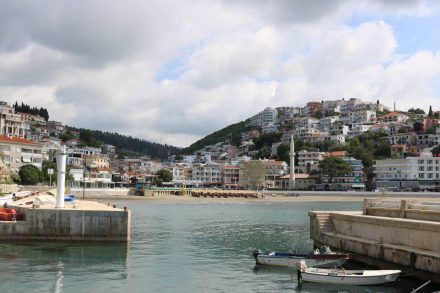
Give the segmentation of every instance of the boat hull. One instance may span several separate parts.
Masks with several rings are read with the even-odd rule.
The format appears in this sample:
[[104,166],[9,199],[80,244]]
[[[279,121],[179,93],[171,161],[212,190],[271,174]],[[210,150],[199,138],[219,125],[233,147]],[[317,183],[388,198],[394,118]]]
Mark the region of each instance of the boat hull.
[[400,275],[401,271],[397,270],[389,270],[363,271],[342,271],[326,270],[311,268],[301,272],[302,280],[306,282],[323,283],[331,284],[350,285],[376,285],[388,283],[395,281]]
[[298,266],[298,262],[304,262],[307,267],[311,267],[330,268],[339,266],[346,262],[349,258],[349,255],[345,254],[314,255],[276,255],[270,255],[260,254],[255,257],[257,264],[266,265],[286,267],[291,267],[295,268]]

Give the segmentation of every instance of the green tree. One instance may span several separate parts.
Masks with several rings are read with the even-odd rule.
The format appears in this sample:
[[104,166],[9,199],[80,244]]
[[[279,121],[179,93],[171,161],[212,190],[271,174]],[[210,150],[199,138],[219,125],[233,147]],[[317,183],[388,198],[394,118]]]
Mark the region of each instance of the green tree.
[[79,137],[79,139],[83,142],[87,144],[91,142],[92,138],[92,134],[90,130],[84,129],[85,130],[81,130]]
[[433,114],[432,107],[430,104],[429,110],[428,117],[433,117]]
[[38,183],[43,181],[43,173],[35,166],[31,164],[29,164],[21,167],[20,167],[19,171],[19,175],[21,179],[21,183],[25,185],[34,185]]
[[425,114],[425,111],[422,109],[418,108],[414,109],[415,108],[410,108],[408,111],[408,113],[419,114]]
[[347,162],[340,158],[334,157],[328,157],[321,161],[319,164],[320,169],[322,174],[328,176],[330,184],[331,183],[332,183],[334,177],[339,176],[352,174],[353,172],[351,165]]
[[290,145],[287,143],[283,143],[279,145],[277,149],[277,153],[278,159],[284,161],[289,164],[290,162]]
[[253,160],[244,163],[243,167],[241,170],[240,178],[249,186],[253,188],[256,188],[260,186],[264,185],[266,173],[266,169],[264,165],[261,161]]
[[154,174],[158,176],[154,179],[154,183],[159,186],[162,185],[163,182],[171,182],[173,179],[173,175],[169,170],[165,169],[160,169]]

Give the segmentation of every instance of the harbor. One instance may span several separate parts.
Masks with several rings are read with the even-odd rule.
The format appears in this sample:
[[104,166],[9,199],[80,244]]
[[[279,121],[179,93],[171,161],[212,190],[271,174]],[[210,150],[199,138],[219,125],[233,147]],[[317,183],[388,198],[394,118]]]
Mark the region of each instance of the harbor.
[[[91,284],[96,292],[118,292],[122,290],[136,292],[141,288],[146,292],[326,292],[383,292],[387,293],[408,292],[422,283],[406,278],[387,286],[364,287],[327,285],[308,283],[298,288],[296,270],[291,268],[273,268],[256,265],[251,252],[256,248],[279,251],[311,251],[313,247],[309,232],[309,220],[307,216],[309,210],[362,210],[362,202],[278,202],[260,199],[251,201],[227,201],[223,198],[214,202],[209,199],[200,199],[190,202],[173,201],[161,202],[141,200],[119,201],[118,206],[126,206],[132,213],[133,219],[130,243],[102,244],[91,243],[81,244],[66,242],[52,243],[48,242],[4,243],[0,244],[0,261],[6,265],[0,276],[0,291],[8,291],[13,288],[20,292],[51,291],[55,286],[59,286],[59,292],[70,292],[89,291]],[[374,268],[369,265],[361,268]]]

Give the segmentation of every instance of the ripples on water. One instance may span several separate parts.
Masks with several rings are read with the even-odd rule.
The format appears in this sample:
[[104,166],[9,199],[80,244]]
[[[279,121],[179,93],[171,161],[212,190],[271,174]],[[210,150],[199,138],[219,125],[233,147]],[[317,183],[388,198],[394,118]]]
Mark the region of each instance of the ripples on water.
[[114,244],[100,245],[61,243],[0,244],[0,292],[140,292],[405,292],[420,285],[415,283],[401,283],[397,285],[381,287],[343,287],[305,283],[301,289],[297,287],[295,271],[291,269],[256,266],[251,253],[255,248],[283,251],[310,251],[314,243],[309,238],[309,220],[307,214],[309,210],[361,210],[361,203],[312,202],[308,203],[227,203],[193,204],[154,204],[142,202],[124,202],[132,211],[132,242],[128,245]]

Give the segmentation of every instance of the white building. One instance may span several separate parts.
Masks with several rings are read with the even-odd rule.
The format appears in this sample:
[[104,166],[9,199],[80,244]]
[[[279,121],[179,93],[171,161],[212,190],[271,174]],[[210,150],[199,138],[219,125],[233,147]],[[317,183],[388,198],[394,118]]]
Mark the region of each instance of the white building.
[[192,177],[193,180],[202,182],[206,185],[213,185],[222,184],[223,180],[222,171],[222,165],[216,164],[201,164],[197,166],[193,166]]
[[248,124],[252,126],[257,126],[262,127],[267,124],[270,123],[274,124],[278,121],[277,120],[278,113],[276,109],[273,109],[269,107],[267,107],[262,111],[255,115],[250,118],[250,120]]
[[39,144],[22,138],[16,137],[8,137],[4,135],[0,135],[0,148],[3,154],[3,160],[6,165],[14,172],[18,172],[20,167],[29,164],[33,164],[41,170],[42,166],[42,146]]
[[25,128],[27,127],[26,123],[22,120],[21,115],[15,113],[15,109],[6,102],[0,102],[0,135],[13,136],[23,138],[25,137]]
[[[422,153],[420,157],[411,157],[396,159],[377,160],[374,165],[374,172],[376,175],[376,180],[378,184],[387,187],[387,186],[399,189],[410,188],[418,188],[420,186],[432,187],[436,181],[440,180],[440,157],[434,157],[429,153]],[[409,184],[410,180],[414,183]]]
[[339,121],[339,116],[327,116],[329,117],[324,117],[320,119],[318,124],[318,128],[320,131],[324,131],[326,132],[330,130],[331,126],[335,123]]
[[351,129],[349,130],[347,134],[347,138],[350,139],[360,135],[365,132],[366,132],[370,129],[371,125],[361,124],[353,124]]
[[276,132],[278,131],[278,127],[273,123],[268,123],[262,126],[262,133],[265,134],[269,133]]
[[359,111],[347,112],[340,115],[340,121],[341,121],[346,124],[347,124],[370,123],[375,121],[376,119],[376,112],[368,110],[363,110]]
[[308,173],[313,170],[319,170],[319,162],[325,158],[326,154],[325,152],[310,151],[302,150],[297,153],[298,155],[298,165],[297,169],[303,173]]

